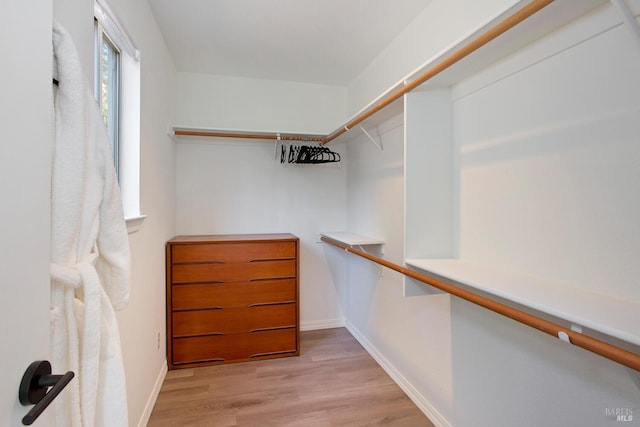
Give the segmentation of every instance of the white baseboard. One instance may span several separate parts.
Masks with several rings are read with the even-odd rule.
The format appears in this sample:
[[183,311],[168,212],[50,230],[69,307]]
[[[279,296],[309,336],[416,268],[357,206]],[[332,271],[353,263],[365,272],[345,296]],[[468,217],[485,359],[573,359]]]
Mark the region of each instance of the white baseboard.
[[165,360],[159,372],[157,377],[153,388],[149,398],[146,404],[138,424],[138,427],[146,427],[150,419],[156,401],[159,394],[168,370],[167,362]]
[[302,322],[300,326],[300,331],[307,331],[323,329],[328,329],[341,327],[345,327],[345,318],[340,318],[338,319],[332,319],[316,321]]
[[452,427],[449,423],[406,378],[377,350],[377,348],[362,335],[352,323],[347,321],[346,328],[377,362],[393,380],[407,395],[416,405],[429,419],[436,427]]

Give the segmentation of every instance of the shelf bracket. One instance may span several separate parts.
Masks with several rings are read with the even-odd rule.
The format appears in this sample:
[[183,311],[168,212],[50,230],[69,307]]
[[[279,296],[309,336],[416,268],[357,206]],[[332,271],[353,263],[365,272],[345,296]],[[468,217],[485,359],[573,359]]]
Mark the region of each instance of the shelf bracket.
[[382,140],[380,136],[378,134],[380,142],[378,143],[366,130],[361,124],[360,126],[359,126],[362,131],[374,145],[380,149],[380,151],[383,151]]
[[[569,335],[565,332],[561,331],[559,331],[557,335],[560,340],[564,342],[569,344],[573,344],[570,339]],[[576,332],[582,334],[582,326],[575,324],[572,323],[570,327],[571,331]]]
[[634,35],[639,47],[640,47],[640,26],[633,15],[628,5],[625,0],[609,0],[612,4],[618,11],[622,18],[623,22],[630,32]]
[[572,343],[570,340],[570,338],[567,333],[563,331],[559,331],[557,334],[558,339],[559,339],[564,342],[569,344],[573,344]]

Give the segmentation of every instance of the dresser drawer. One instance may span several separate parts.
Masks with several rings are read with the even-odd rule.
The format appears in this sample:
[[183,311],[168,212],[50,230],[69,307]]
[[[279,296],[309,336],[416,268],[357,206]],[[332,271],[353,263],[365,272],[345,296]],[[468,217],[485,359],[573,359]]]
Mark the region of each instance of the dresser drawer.
[[255,307],[225,309],[190,311],[179,311],[173,313],[173,338],[209,334],[224,334],[248,332],[253,332],[268,329],[295,327],[297,322],[297,307],[295,303],[285,303],[287,304],[253,306]]
[[234,334],[230,335],[222,335],[186,338],[177,338],[173,340],[173,364],[179,364],[210,361],[211,362],[222,362],[230,360],[246,358],[245,339],[244,334]]
[[247,340],[245,343],[245,350],[249,358],[254,358],[283,353],[293,353],[297,352],[297,333],[294,327],[290,329],[258,332],[251,333],[247,335]]
[[242,243],[219,243],[213,244],[209,243],[184,245],[173,245],[171,254],[173,263],[189,263],[206,262],[229,263],[238,263],[265,260],[288,259],[292,259],[296,257],[296,242],[278,242],[260,243],[244,242]]
[[216,308],[246,307],[253,304],[296,301],[296,279],[280,279],[249,282],[229,283],[192,284],[176,285],[172,286],[172,310]]
[[173,342],[173,364],[179,364],[205,362],[222,362],[234,360],[254,358],[287,353],[297,353],[297,336],[295,328],[290,329],[238,334],[208,336],[187,338],[175,338]]
[[173,284],[180,283],[235,282],[242,282],[256,280],[295,277],[297,272],[297,264],[296,260],[282,260],[280,261],[262,261],[239,264],[180,264],[172,266],[172,280]]

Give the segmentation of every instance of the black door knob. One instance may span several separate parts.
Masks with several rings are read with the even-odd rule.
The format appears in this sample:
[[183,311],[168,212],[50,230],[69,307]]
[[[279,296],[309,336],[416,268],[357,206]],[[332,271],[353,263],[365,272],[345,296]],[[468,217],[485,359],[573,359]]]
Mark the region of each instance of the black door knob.
[[[70,371],[63,375],[51,375],[51,364],[47,361],[34,361],[26,370],[19,387],[19,401],[24,406],[35,405],[22,419],[23,425],[31,425],[74,377],[74,373]],[[46,390],[51,387],[49,391]]]

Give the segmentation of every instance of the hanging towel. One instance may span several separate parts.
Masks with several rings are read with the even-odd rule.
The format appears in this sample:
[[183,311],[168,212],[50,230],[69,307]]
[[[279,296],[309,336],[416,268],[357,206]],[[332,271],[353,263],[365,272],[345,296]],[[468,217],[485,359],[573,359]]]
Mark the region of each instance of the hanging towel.
[[105,125],[82,71],[76,48],[70,36],[59,23],[53,22],[54,77],[59,81],[55,98],[55,139],[52,156],[51,204],[51,351],[53,370],[62,372],[73,370],[78,376],[55,402],[55,425],[61,427],[126,427],[128,423],[126,388],[118,327],[114,311],[126,307],[129,297],[130,254],[119,189]]

